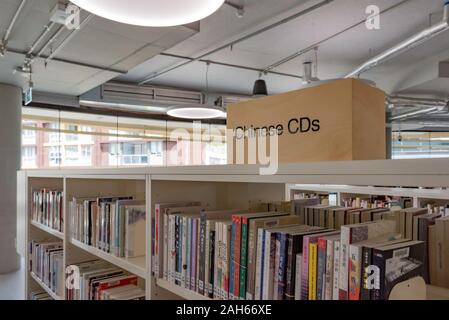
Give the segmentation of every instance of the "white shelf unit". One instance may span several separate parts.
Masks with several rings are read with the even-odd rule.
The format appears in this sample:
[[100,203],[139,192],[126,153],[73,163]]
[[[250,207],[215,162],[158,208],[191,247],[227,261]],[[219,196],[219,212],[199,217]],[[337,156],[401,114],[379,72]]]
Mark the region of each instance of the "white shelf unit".
[[[19,171],[19,187],[25,194],[18,197],[18,230],[26,230],[27,239],[18,239],[18,243],[23,244],[22,250],[26,253],[26,243],[37,236],[29,221],[29,189],[34,186],[48,187],[54,184],[63,186],[65,198],[64,213],[65,221],[64,246],[65,265],[77,262],[94,257],[104,259],[144,278],[147,299],[204,299],[198,294],[172,284],[162,279],[156,279],[152,274],[151,248],[150,244],[154,206],[157,202],[188,200],[203,201],[212,209],[245,208],[257,201],[273,201],[288,200],[290,184],[312,185],[309,190],[325,185],[329,186],[354,185],[368,191],[369,186],[381,186],[395,192],[406,187],[449,187],[449,159],[433,159],[431,160],[395,160],[307,163],[280,165],[277,174],[267,176],[259,174],[260,167],[255,165],[147,168],[41,170]],[[147,234],[144,240],[147,245],[146,256],[142,260],[128,261],[114,257],[99,250],[71,240],[69,221],[66,210],[69,199],[74,196],[80,197],[106,195],[121,195],[131,193],[146,199],[147,217]]]
[[62,300],[62,298],[55,293],[43,282],[32,272],[30,272],[30,276],[39,286],[55,300]]

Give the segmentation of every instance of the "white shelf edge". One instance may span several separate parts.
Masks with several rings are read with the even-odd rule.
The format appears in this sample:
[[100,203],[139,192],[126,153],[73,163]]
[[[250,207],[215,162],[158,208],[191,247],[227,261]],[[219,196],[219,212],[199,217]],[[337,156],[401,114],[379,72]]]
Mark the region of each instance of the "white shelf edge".
[[349,194],[372,195],[382,195],[406,197],[417,197],[421,199],[449,199],[449,190],[443,190],[422,189],[414,188],[399,188],[377,187],[349,186],[327,185],[316,185],[312,184],[308,185],[302,184],[289,185],[289,190],[321,192],[329,192],[333,193],[338,192],[344,194],[349,193]]
[[64,233],[53,229],[49,227],[35,221],[31,220],[30,224],[37,228],[54,236],[62,240],[64,240]]
[[[123,269],[144,279],[148,278],[145,265],[145,256],[134,258],[128,259],[117,257],[113,255],[103,251],[99,249],[85,244],[79,241],[72,238],[70,241],[71,244],[77,247],[98,257],[99,258],[109,262]],[[134,261],[142,260],[144,265],[142,266],[132,262]]]
[[210,298],[205,296],[191,290],[183,288],[179,286],[169,282],[166,280],[159,278],[155,280],[157,285],[158,286],[186,300],[213,300]]
[[34,272],[29,272],[31,277],[39,284],[42,288],[47,293],[55,300],[62,300],[62,298],[51,290],[47,285],[34,274]]

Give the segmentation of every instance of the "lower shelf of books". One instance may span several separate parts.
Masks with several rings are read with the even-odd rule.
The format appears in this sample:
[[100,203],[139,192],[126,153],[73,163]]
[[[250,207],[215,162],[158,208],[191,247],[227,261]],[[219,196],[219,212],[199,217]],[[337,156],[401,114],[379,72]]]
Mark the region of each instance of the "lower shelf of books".
[[36,283],[40,285],[43,290],[55,300],[62,300],[62,298],[60,297],[55,293],[43,282],[32,272],[30,272],[30,276],[33,278]]
[[71,239],[71,244],[102,259],[111,263],[117,266],[146,280],[146,267],[145,256],[143,256],[132,258],[121,258],[111,254],[103,251],[99,249],[85,244],[75,239]]
[[211,299],[194,291],[187,289],[181,287],[166,280],[159,278],[156,282],[158,287],[162,288],[184,299],[189,300],[211,300]]

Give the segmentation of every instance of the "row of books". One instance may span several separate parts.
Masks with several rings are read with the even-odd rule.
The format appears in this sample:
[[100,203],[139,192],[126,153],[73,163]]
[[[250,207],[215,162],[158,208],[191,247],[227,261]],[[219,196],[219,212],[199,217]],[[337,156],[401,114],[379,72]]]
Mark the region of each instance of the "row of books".
[[[416,265],[404,260],[403,265],[412,269],[415,273],[397,274],[391,279],[404,281],[408,276],[424,275],[425,243],[401,236],[397,224],[403,220],[410,221],[411,213],[392,212],[387,209],[344,208],[318,205],[312,198],[292,201],[292,211],[297,215],[292,215],[288,212],[265,212],[249,213],[243,210],[206,211],[199,202],[179,202],[156,204],[155,217],[153,269],[156,275],[179,286],[216,299],[345,299],[387,299],[389,290],[388,283],[374,296],[362,296],[363,271],[361,260],[363,247],[357,247],[354,262],[350,245],[361,241],[376,240],[370,249],[376,249],[390,244],[402,248],[416,248]],[[341,272],[325,276],[324,270],[335,272],[334,262]],[[379,259],[376,265],[381,271],[386,269]],[[356,221],[347,227],[348,221]],[[329,284],[338,285],[336,289]],[[354,229],[359,232],[351,234]]]
[[64,288],[64,276],[63,253],[63,243],[59,241],[46,240],[42,241],[33,241],[35,240],[29,242],[29,271],[33,273],[38,278],[50,289],[59,296],[62,296]]
[[32,220],[36,222],[51,228],[60,232],[63,232],[63,191],[54,191],[46,189],[42,189],[40,190],[34,190],[32,193],[32,201],[31,216]]
[[426,206],[426,209],[427,207],[429,213],[432,213],[439,214],[444,217],[449,216],[449,205],[441,205],[430,203],[429,202]]
[[48,300],[53,300],[53,298],[47,293],[43,291],[34,291],[29,294],[29,300],[41,300],[39,301]]
[[144,201],[134,200],[130,197],[98,197],[100,198],[82,199],[72,199],[69,204],[69,215],[71,219],[71,234],[72,238],[99,249],[119,257],[127,258],[141,256],[145,255],[145,248],[146,213]]
[[358,208],[369,208],[367,209],[379,208],[402,209],[408,208],[413,206],[413,198],[401,198],[395,199],[391,197],[379,196],[370,196],[372,197],[363,198],[359,197],[343,199],[341,200],[343,207]]
[[72,271],[68,275],[67,282],[71,284],[66,287],[66,299],[69,300],[145,300],[145,291],[139,287],[139,282],[137,276],[130,274],[102,260],[93,260],[71,265],[67,269]]

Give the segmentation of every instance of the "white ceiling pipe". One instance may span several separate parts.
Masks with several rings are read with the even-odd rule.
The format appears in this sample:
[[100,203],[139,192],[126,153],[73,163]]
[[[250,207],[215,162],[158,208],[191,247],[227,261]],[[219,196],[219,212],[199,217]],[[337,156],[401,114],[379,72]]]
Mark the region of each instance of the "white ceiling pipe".
[[390,121],[394,121],[406,119],[412,117],[430,113],[436,111],[441,111],[441,109],[437,107],[430,107],[432,108],[428,108],[420,110],[404,113],[397,116],[391,117]]
[[438,99],[424,98],[413,97],[397,96],[391,96],[387,98],[387,104],[390,108],[399,107],[404,107],[423,108],[436,107],[443,108],[447,106],[448,102],[447,100]]
[[3,44],[6,46],[8,42],[9,38],[9,37],[16,22],[25,5],[27,1],[28,0],[22,0],[22,1],[15,13],[10,23],[2,40],[3,40]]
[[403,41],[391,48],[385,51],[364,63],[348,74],[343,78],[351,78],[356,77],[362,73],[378,65],[383,62],[396,56],[415,47],[432,38],[448,30],[449,30],[448,18],[448,14],[449,2],[446,2],[444,6],[443,21],[424,30]]

